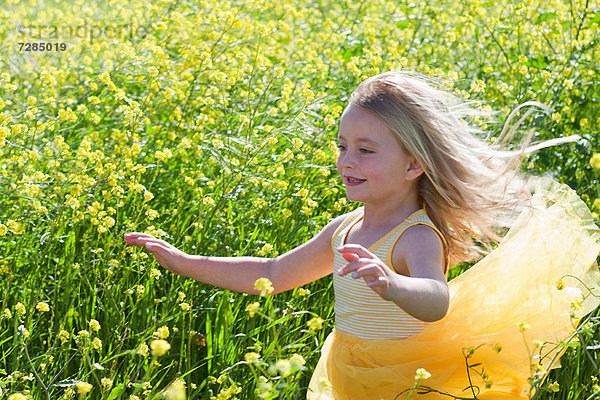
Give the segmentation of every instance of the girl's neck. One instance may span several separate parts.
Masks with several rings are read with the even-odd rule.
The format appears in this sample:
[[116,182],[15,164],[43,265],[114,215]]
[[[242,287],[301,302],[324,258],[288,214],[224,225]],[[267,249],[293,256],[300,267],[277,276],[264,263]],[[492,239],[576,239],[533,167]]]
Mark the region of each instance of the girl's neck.
[[383,205],[369,204],[364,203],[364,210],[362,222],[362,228],[367,230],[376,229],[389,226],[395,226],[399,224],[413,213],[421,208],[417,200],[417,196],[415,195],[398,204],[387,204]]

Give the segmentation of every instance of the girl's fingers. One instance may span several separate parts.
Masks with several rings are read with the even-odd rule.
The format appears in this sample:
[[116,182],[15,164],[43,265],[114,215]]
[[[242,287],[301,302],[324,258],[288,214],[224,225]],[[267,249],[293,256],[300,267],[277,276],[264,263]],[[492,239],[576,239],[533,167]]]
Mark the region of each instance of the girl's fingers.
[[366,273],[363,271],[371,271],[371,267],[372,268],[378,269],[377,265],[373,264],[373,260],[369,259],[357,259],[347,264],[338,270],[337,274],[341,276],[345,275],[349,273],[358,273],[360,277]]
[[370,258],[372,259],[377,258],[374,254],[369,251],[364,247],[360,245],[356,244],[347,244],[338,248],[337,251],[338,251],[343,254],[346,253],[352,253],[356,255],[360,258]]
[[359,256],[353,253],[348,252],[344,252],[343,254],[342,252],[342,256],[346,261],[350,262],[355,261],[359,259]]

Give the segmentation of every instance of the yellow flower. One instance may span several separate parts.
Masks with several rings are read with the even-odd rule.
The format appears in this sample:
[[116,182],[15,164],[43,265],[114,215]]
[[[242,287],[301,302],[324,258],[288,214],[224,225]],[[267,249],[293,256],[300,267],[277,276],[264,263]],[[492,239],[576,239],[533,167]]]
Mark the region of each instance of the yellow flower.
[[521,332],[532,329],[530,328],[532,327],[528,324],[523,322],[517,324]]
[[260,354],[259,354],[255,352],[248,352],[250,353],[246,353],[244,357],[246,362],[250,363],[254,363],[256,361],[261,358]]
[[77,334],[77,335],[76,339],[79,340],[90,337],[90,335],[89,331],[85,330],[80,330]]
[[423,368],[419,368],[416,372],[415,380],[419,381],[420,380],[427,379],[431,377],[431,375],[427,370]]
[[96,332],[100,330],[101,328],[101,326],[97,320],[93,319],[91,319],[89,323],[90,328],[94,331]]
[[181,379],[177,379],[165,389],[164,394],[164,398],[167,400],[187,400],[186,392],[186,388],[185,381]]
[[185,293],[182,292],[178,292],[178,294],[177,301],[181,301],[180,302],[184,300],[186,296]]
[[553,382],[552,384],[548,385],[548,389],[552,392],[559,392],[560,390],[560,386],[558,382]]
[[298,370],[302,368],[305,364],[305,361],[301,354],[293,354],[290,358],[291,365],[293,370]]
[[160,339],[156,339],[158,340],[154,340],[150,343],[150,347],[152,356],[161,356],[165,354],[171,347],[171,346],[167,341]]
[[92,347],[96,350],[100,350],[102,347],[102,343],[101,339],[100,339],[96,337],[96,338],[93,339],[92,343]]
[[159,328],[158,328],[156,332],[154,332],[154,336],[158,339],[165,339],[169,337],[170,332],[168,326],[163,326]]
[[560,291],[564,289],[565,287],[565,282],[561,279],[559,279],[556,283],[556,289]]
[[310,320],[307,323],[308,326],[310,331],[318,330],[322,329],[324,321],[322,318],[318,317],[315,317]]
[[264,399],[269,398],[273,389],[273,383],[263,376],[260,376],[259,379],[257,386],[257,390],[259,397]]
[[600,153],[594,153],[591,158],[589,162],[589,163],[591,167],[596,169],[600,169]]
[[179,303],[181,304],[179,305],[182,310],[182,311],[186,312],[184,311],[189,311],[190,307],[191,307],[190,304],[189,304],[185,302],[181,302],[183,303]]
[[137,354],[144,356],[145,356],[148,354],[149,348],[147,344],[146,343],[142,343],[137,351]]
[[161,271],[155,268],[152,268],[150,272],[150,277],[151,277],[158,280],[161,276],[162,275]]
[[75,385],[77,392],[81,398],[84,396],[92,390],[93,386],[89,383],[79,381],[81,382],[76,383]]
[[154,197],[153,193],[150,193],[152,192],[146,190],[144,193],[144,199],[145,201],[149,201]]
[[106,71],[99,75],[99,80],[103,83],[108,84],[111,80],[109,73]]
[[275,367],[280,371],[281,375],[285,377],[286,376],[288,375],[292,372],[290,360],[284,359],[283,360],[279,360],[275,363]]
[[274,290],[273,286],[272,288],[272,283],[269,279],[265,278],[260,278],[255,281],[254,288],[260,291],[260,296],[265,296],[272,293]]
[[9,396],[8,399],[9,400],[28,400],[29,398],[24,394],[20,392],[16,393],[14,393]]
[[105,377],[101,379],[101,384],[105,389],[109,389],[112,388],[114,381],[110,379]]
[[301,297],[310,295],[310,293],[311,293],[309,289],[299,288],[297,292],[298,296],[302,296]]
[[14,307],[15,310],[18,315],[24,315],[26,312],[25,306],[20,302],[18,302]]
[[70,336],[69,332],[66,331],[61,329],[58,334],[57,336],[58,338],[61,342],[63,344],[67,341],[69,340]]
[[305,188],[303,188],[299,190],[296,194],[300,197],[306,197],[308,194],[308,190]]
[[8,220],[6,224],[7,228],[13,233],[18,235],[22,234],[25,230],[25,228],[24,224],[18,222],[13,220]]
[[497,343],[493,345],[493,348],[496,353],[498,353],[502,350],[503,346],[501,343]]
[[246,305],[245,311],[246,311],[249,313],[250,317],[253,317],[256,313],[260,307],[260,303],[259,302],[255,302],[251,304],[250,303],[247,307]]
[[48,303],[44,302],[38,302],[36,306],[36,310],[42,312],[46,312],[50,311],[50,307],[49,307]]

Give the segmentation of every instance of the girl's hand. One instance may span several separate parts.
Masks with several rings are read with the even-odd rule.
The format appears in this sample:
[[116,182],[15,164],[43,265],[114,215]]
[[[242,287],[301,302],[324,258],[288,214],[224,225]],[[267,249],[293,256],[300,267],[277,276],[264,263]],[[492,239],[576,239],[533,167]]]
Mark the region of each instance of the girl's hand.
[[361,278],[365,280],[366,284],[380,296],[385,300],[391,300],[390,287],[397,274],[386,265],[376,256],[361,245],[353,244],[347,244],[337,249],[348,263],[341,268],[337,273],[341,276],[351,273],[353,278],[357,279]]
[[189,255],[181,251],[165,241],[148,234],[134,232],[124,234],[124,239],[128,245],[140,246],[144,246],[148,251],[152,252],[157,262],[162,266],[173,273],[180,274],[182,267],[189,259]]

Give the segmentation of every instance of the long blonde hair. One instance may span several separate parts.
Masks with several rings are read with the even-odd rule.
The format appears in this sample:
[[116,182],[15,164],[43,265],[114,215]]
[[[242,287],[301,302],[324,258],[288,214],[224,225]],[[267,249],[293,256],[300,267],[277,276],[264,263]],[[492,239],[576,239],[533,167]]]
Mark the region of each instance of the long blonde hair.
[[416,158],[425,173],[419,178],[418,189],[419,201],[443,235],[447,243],[446,256],[450,265],[469,260],[488,251],[492,243],[500,239],[497,233],[498,228],[509,226],[518,212],[526,205],[530,195],[527,177],[518,172],[523,155],[542,147],[556,144],[562,140],[545,142],[537,146],[529,146],[533,132],[529,133],[515,151],[504,150],[505,143],[528,113],[511,127],[510,123],[517,110],[513,111],[496,143],[488,144],[481,137],[483,132],[466,123],[465,118],[483,113],[474,109],[447,92],[434,88],[430,83],[430,79],[412,72],[400,71],[391,71],[368,78],[359,85],[351,95],[350,103],[370,112],[384,121],[395,134],[405,151]]

